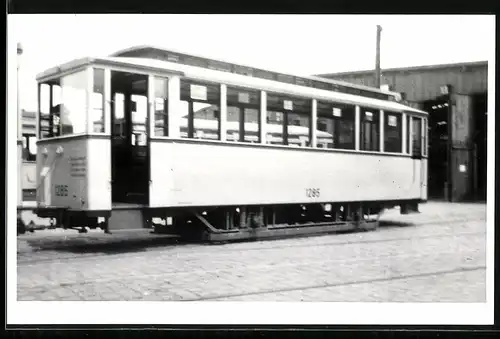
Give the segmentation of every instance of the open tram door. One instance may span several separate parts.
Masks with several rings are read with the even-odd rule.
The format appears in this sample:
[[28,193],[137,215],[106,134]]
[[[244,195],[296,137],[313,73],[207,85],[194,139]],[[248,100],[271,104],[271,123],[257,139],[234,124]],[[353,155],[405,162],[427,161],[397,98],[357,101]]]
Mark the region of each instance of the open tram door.
[[149,185],[150,177],[148,111],[148,75],[116,71],[111,71],[111,157],[112,201],[113,205],[129,204],[149,205]]

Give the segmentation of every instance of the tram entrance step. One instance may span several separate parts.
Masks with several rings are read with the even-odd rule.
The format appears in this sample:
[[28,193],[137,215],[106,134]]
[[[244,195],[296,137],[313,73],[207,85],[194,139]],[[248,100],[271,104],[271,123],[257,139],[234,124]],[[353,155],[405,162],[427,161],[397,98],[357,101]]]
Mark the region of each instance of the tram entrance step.
[[109,219],[108,226],[109,231],[111,232],[119,230],[129,230],[142,229],[144,226],[143,210],[139,209],[121,209],[117,210],[113,210]]

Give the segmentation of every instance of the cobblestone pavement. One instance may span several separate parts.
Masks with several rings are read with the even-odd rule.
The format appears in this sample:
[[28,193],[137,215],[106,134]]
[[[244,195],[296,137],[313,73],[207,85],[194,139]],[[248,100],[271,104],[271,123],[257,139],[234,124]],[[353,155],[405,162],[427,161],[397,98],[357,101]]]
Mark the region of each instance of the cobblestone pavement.
[[432,202],[421,206],[422,214],[402,216],[397,210],[390,211],[383,216],[380,228],[374,232],[352,233],[267,241],[211,245],[177,244],[175,239],[163,238],[146,234],[134,234],[117,236],[94,233],[83,235],[65,232],[47,231],[24,235],[18,238],[18,300],[205,300],[236,301],[337,301],[485,302],[486,296],[485,281],[486,209],[485,204],[453,204]]

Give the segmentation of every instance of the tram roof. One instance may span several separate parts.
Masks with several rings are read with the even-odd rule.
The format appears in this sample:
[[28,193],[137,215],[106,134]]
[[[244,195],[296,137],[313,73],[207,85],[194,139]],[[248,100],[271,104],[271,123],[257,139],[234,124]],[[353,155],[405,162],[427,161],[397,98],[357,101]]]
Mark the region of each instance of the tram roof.
[[[149,72],[176,74],[183,76],[189,76],[207,80],[222,82],[232,83],[236,86],[252,86],[267,87],[266,91],[281,92],[293,95],[322,97],[326,100],[336,100],[344,103],[379,107],[381,109],[400,111],[407,111],[427,115],[427,112],[410,107],[395,101],[377,99],[351,94],[336,92],[280,82],[273,80],[262,79],[231,73],[185,65],[156,59],[123,57],[86,57],[71,61],[61,65],[49,69],[37,75],[37,81],[47,81],[59,75],[64,74],[85,66],[93,64],[133,68],[130,72],[134,69]],[[301,88],[300,93],[296,90],[293,88]]]
[[127,54],[134,52],[147,51],[157,51],[165,53],[174,54],[178,56],[183,56],[221,63],[231,66],[236,66],[257,71],[261,71],[273,74],[277,74],[296,77],[302,79],[309,80],[351,88],[389,96],[394,96],[400,93],[380,89],[364,85],[352,83],[335,79],[331,79],[317,75],[300,75],[288,73],[277,72],[252,66],[246,64],[236,63],[220,58],[213,58],[197,54],[187,53],[177,50],[169,48],[169,49],[153,45],[139,45],[126,48],[118,51],[110,55],[112,57],[127,57]]

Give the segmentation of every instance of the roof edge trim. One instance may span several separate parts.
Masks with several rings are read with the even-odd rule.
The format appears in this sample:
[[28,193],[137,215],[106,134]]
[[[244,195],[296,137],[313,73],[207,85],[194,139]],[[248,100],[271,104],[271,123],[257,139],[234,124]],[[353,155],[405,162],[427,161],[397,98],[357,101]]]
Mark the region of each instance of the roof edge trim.
[[[476,61],[472,62],[465,62],[459,63],[441,64],[425,65],[404,67],[390,68],[382,69],[382,73],[387,72],[392,72],[415,71],[421,71],[434,70],[448,68],[473,67],[488,66],[488,61]],[[367,74],[374,73],[374,70],[359,70],[355,71],[350,71],[330,73],[318,74],[314,76],[318,77],[344,76],[353,75],[363,75]]]

